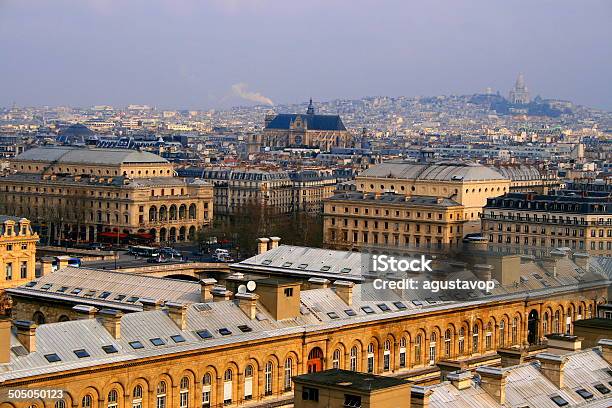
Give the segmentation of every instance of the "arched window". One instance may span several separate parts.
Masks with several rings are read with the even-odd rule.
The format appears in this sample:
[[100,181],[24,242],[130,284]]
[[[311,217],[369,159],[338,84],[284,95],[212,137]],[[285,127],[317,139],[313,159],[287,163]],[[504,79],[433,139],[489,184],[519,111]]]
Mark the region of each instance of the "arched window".
[[157,386],[156,393],[156,408],[166,408],[166,404],[167,398],[166,394],[167,388],[166,384],[164,381],[160,381]]
[[421,353],[422,335],[418,334],[415,339],[415,348],[414,346],[415,352],[415,360],[414,360],[416,364],[420,364],[421,362]]
[[506,331],[505,322],[503,319],[500,323],[499,328],[500,332],[499,333],[499,347],[501,348],[505,347],[506,337]]
[[512,335],[511,333],[512,339],[512,343],[513,345],[517,344],[518,340],[518,319],[516,316],[513,320],[512,325]]
[[358,351],[356,346],[354,346],[351,348],[350,355],[350,370],[353,371],[357,371],[358,366],[357,363],[357,359]]
[[592,304],[588,306],[588,308],[587,319],[588,319],[592,318],[593,314],[593,306]]
[[400,357],[400,368],[405,368],[406,366],[406,346],[407,342],[406,337],[402,337],[400,340],[399,359]]
[[548,322],[549,318],[548,312],[545,312],[543,318],[542,324],[543,328],[543,332],[544,334],[548,334],[549,332]]
[[368,344],[367,353],[367,367],[368,373],[373,373],[374,371],[374,351],[375,347],[373,343]]
[[555,333],[560,333],[560,313],[558,310],[554,312],[553,328],[555,331]]
[[55,402],[54,407],[55,408],[66,408],[66,404],[64,400],[59,400]]
[[451,353],[451,333],[450,329],[447,329],[445,332],[444,343],[445,353],[445,357],[450,357]]
[[429,364],[434,366],[437,355],[436,357],[437,343],[437,336],[436,332],[432,332],[430,336],[429,355]]
[[251,400],[252,398],[253,373],[254,370],[252,365],[248,365],[245,370],[244,399],[247,400]]
[[189,378],[185,376],[181,378],[180,384],[179,399],[180,408],[188,408],[189,404]]
[[210,407],[211,403],[211,397],[212,377],[210,373],[206,373],[203,378],[202,381],[202,408],[206,408]]
[[462,326],[459,332],[458,343],[458,352],[460,355],[464,354],[465,350],[465,328],[463,327]]
[[81,406],[83,407],[81,408],[92,408],[92,396],[88,394],[83,397]]
[[335,349],[337,350],[334,350],[332,358],[332,368],[337,369],[341,368],[340,367],[340,361],[341,353],[340,349]]
[[138,385],[134,387],[132,394],[132,408],[142,408],[142,403],[143,391],[142,386]]
[[390,340],[386,340],[384,344],[383,359],[383,367],[384,371],[388,371],[392,368],[390,367],[391,353],[391,344]]
[[223,403],[226,404],[231,404],[233,397],[233,373],[231,369],[227,369],[224,373],[223,396]]
[[479,328],[477,324],[476,323],[473,327],[473,353],[477,353],[479,349]]
[[284,390],[289,392],[292,388],[292,373],[293,363],[292,358],[287,358],[285,362],[284,375]]
[[492,339],[493,323],[490,321],[487,325],[486,329],[485,338],[485,349],[487,350],[491,350],[492,348]]
[[272,385],[273,365],[271,361],[266,364],[265,369],[265,378],[264,389],[265,395],[271,395],[272,393]]
[[116,390],[111,390],[108,395],[107,400],[107,407],[110,408],[117,408],[118,406],[118,394]]

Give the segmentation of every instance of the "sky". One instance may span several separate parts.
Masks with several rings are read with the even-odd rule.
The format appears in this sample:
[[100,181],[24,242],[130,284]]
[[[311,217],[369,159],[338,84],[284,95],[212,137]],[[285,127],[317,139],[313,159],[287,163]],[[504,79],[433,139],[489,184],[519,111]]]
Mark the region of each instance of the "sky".
[[521,71],[533,96],[563,99],[612,111],[612,1],[608,0],[422,0],[0,0],[0,106],[25,106],[60,105],[73,106],[147,104],[162,108],[191,109],[223,108],[243,104],[299,103],[311,97],[316,101],[360,98],[366,96],[423,96],[476,93],[490,87],[506,95]]

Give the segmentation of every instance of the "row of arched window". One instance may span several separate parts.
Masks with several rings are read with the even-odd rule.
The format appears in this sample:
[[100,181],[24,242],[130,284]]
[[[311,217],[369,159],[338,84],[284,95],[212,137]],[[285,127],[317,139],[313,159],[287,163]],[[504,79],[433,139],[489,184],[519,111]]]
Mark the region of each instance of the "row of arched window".
[[158,210],[157,206],[151,206],[149,209],[149,222],[172,220],[197,219],[197,205],[193,203],[188,206],[183,204],[177,207],[177,205],[173,204],[168,207],[165,205],[161,205]]

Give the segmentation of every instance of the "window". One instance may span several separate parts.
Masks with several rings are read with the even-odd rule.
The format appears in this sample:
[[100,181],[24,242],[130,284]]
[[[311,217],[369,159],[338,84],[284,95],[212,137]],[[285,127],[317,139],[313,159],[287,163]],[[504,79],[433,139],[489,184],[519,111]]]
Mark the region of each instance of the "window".
[[560,407],[567,406],[568,404],[568,402],[562,397],[558,395],[550,397],[553,402]]
[[104,350],[106,354],[111,354],[116,353],[118,352],[117,348],[113,345],[104,345],[103,347],[102,345],[103,352]]
[[340,367],[340,358],[341,352],[339,349],[335,349],[332,356],[332,368],[337,369],[341,368]]
[[429,359],[429,363],[430,365],[434,365],[436,360],[437,342],[437,334],[433,331],[430,337]]
[[319,390],[315,388],[308,387],[304,387],[302,393],[302,400],[311,401],[315,401],[316,403],[319,399]]
[[458,352],[460,355],[464,354],[465,344],[464,336],[465,334],[465,328],[462,327],[459,332],[458,345]]
[[153,338],[149,340],[153,345],[158,346],[164,345],[166,344],[164,340],[160,338]]
[[400,360],[399,365],[400,363],[400,368],[405,368],[406,366],[406,347],[407,341],[405,337],[400,338],[400,343],[399,356]]
[[142,408],[143,388],[139,385],[138,385],[134,387],[132,394],[132,408]]
[[139,341],[133,341],[128,344],[134,349],[140,349],[144,348],[144,345]]
[[83,397],[82,402],[81,404],[82,408],[92,408],[92,399],[91,395],[88,394]]
[[398,310],[402,310],[407,309],[406,305],[403,303],[399,301],[395,301],[397,302],[393,302],[393,304]]
[[357,371],[357,357],[358,351],[356,346],[355,346],[351,348],[350,355],[350,370],[353,371]]
[[390,355],[391,345],[390,340],[386,340],[384,344],[383,359],[383,367],[384,371],[389,371],[390,369]]
[[367,358],[367,372],[369,373],[373,373],[374,371],[374,353],[375,347],[373,343],[368,344],[367,353],[368,351]]
[[157,385],[156,394],[156,408],[166,408],[166,388],[167,390],[166,384],[163,380]]
[[221,328],[220,330],[219,328],[219,333],[224,336],[229,335],[233,334],[232,333],[229,329],[225,328]]
[[284,295],[287,297],[292,297],[293,295],[293,288],[285,288],[284,291]]
[[292,373],[293,363],[292,358],[288,358],[285,362],[284,373],[284,390],[286,391],[290,391],[292,387]]
[[[12,263],[8,262],[10,263],[7,263],[5,268],[6,276],[6,280],[12,280],[12,274],[13,276],[12,267]],[[8,244],[7,247],[8,249]]]
[[273,366],[272,362],[268,362],[265,367],[265,373],[264,371],[265,376],[264,391],[265,395],[271,395],[272,393],[272,382]]
[[64,400],[59,400],[55,402],[54,408],[66,408],[66,404]]
[[364,306],[360,308],[367,314],[372,314],[376,312],[369,306]]
[[224,373],[223,396],[223,403],[225,404],[229,404],[232,402],[233,396],[232,397],[233,392],[232,388],[233,382],[232,384],[233,373],[231,369],[227,369]]
[[415,352],[415,363],[420,364],[421,362],[421,353],[422,335],[418,334],[415,340],[415,344],[414,348]]
[[50,353],[52,354],[48,354],[44,355],[45,359],[50,363],[58,362],[62,360],[61,359],[56,353]]
[[579,389],[575,391],[584,399],[589,399],[593,397],[593,394],[585,389]]
[[107,401],[108,403],[107,407],[110,408],[117,408],[118,406],[118,394],[116,390],[111,390],[108,395]]
[[356,408],[360,408],[362,405],[361,396],[360,396],[345,394],[344,397],[344,407]]
[[608,394],[610,391],[606,386],[600,383],[601,384],[596,384],[595,383],[594,388],[602,394]]
[[391,310],[388,305],[387,305],[383,303],[381,304],[376,305],[384,312],[389,311]]
[[238,328],[240,331],[245,332],[251,332],[252,330],[252,328],[250,326],[246,325],[239,325]]
[[518,337],[518,320],[516,317],[513,319],[512,326],[512,335],[511,333],[512,339],[512,343],[513,345],[517,343]]
[[505,322],[503,319],[500,323],[499,328],[499,347],[504,347],[505,345]]
[[338,319],[339,317],[337,313],[335,312],[328,312],[327,315],[332,319]]
[[73,351],[76,356],[80,359],[81,358],[90,357],[90,354],[84,349],[79,349]]
[[345,312],[348,316],[355,316],[356,314],[356,312],[352,309],[346,309]]
[[196,334],[202,339],[208,339],[213,337],[211,333],[206,329],[202,330],[196,331]]
[[210,407],[211,400],[210,399],[211,393],[211,389],[212,377],[210,373],[206,373],[203,378],[202,383],[202,408],[206,408]]
[[189,378],[187,377],[182,377],[180,383],[179,400],[180,408],[188,408],[189,404]]
[[451,333],[450,329],[447,329],[445,332],[444,345],[445,353],[445,357],[450,357],[451,351]]
[[185,342],[185,338],[181,335],[180,334],[178,335],[173,335],[169,337],[176,343],[180,343]]
[[23,261],[21,262],[20,271],[20,275],[21,279],[26,279],[27,277],[27,273],[28,265],[27,261]]

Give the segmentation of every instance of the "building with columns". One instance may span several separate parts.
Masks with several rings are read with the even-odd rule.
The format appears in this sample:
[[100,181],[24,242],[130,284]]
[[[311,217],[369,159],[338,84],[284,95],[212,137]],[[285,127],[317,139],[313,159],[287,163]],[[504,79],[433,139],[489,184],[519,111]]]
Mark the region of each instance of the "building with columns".
[[[415,379],[418,386],[438,366],[474,367],[500,358],[496,352],[499,348],[537,346],[547,333],[572,331],[574,320],[591,317],[599,304],[605,303],[609,281],[574,263],[565,256],[554,268],[533,264],[519,270],[525,274],[517,283],[501,284],[492,296],[462,301],[392,299],[370,300],[361,285],[344,280],[342,268],[323,269],[328,272],[337,270],[335,280],[309,279],[309,289],[298,281],[276,277],[255,280],[256,286],[249,291],[202,285],[199,302],[167,301],[168,294],[160,291],[155,298],[137,299],[143,310],[126,313],[117,308],[92,306],[86,291],[76,291],[86,305],[75,305],[72,320],[37,325],[26,320],[0,322],[0,338],[11,340],[0,344],[0,393],[12,389],[63,389],[62,402],[37,400],[0,402],[0,408],[54,407],[212,407],[291,403],[294,387],[293,376],[329,369],[339,369]],[[274,262],[303,262],[298,248],[288,260],[276,259],[272,249],[257,256],[261,272]],[[31,289],[59,296],[64,292],[74,293],[77,288],[59,284],[43,288],[36,280]],[[547,285],[532,276],[534,269],[542,273]],[[344,252],[346,259],[360,254]]]
[[113,149],[77,148],[68,147],[52,148],[42,147],[28,150],[14,159],[12,163],[13,173],[0,178],[0,211],[29,218],[43,240],[52,243],[70,240],[77,242],[98,241],[104,238],[108,240],[121,240],[132,236],[159,242],[183,241],[194,237],[198,229],[211,223],[213,215],[213,187],[206,181],[176,177],[171,162],[149,152]]

